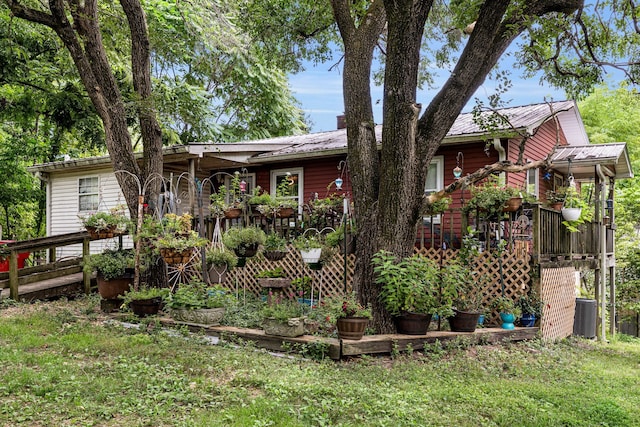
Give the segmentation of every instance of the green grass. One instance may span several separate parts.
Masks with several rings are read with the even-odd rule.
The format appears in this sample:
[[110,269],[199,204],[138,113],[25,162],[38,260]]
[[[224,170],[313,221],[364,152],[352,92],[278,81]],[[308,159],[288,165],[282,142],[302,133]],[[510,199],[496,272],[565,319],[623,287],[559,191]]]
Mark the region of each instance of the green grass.
[[102,318],[96,298],[62,301],[29,305],[16,304],[0,308],[0,426],[523,426],[640,426],[640,340],[625,338],[604,345],[581,340],[566,340],[556,344],[528,343],[470,347],[461,341],[445,349],[435,345],[426,353],[416,351],[394,358],[366,357],[342,362],[315,362],[293,357],[276,357],[250,346],[208,345],[197,335],[164,333],[153,321],[143,323],[141,330],[128,329]]

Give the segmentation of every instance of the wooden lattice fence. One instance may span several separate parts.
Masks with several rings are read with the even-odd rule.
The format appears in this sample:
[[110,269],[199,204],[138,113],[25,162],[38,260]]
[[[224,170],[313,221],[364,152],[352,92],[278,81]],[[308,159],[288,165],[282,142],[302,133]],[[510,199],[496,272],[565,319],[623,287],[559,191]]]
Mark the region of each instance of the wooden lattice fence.
[[[345,289],[350,290],[354,271],[355,255],[348,255],[346,267],[347,279],[345,284],[345,268],[343,255],[335,254],[329,262],[325,262],[322,270],[312,270],[302,260],[298,251],[291,247],[286,257],[280,261],[269,261],[260,255],[247,259],[246,267],[236,268],[229,273],[226,284],[230,287],[243,289],[244,291],[259,295],[264,293],[255,276],[260,272],[278,267],[282,267],[288,278],[293,279],[307,276],[312,277],[315,299],[319,293],[323,296],[343,293]],[[477,256],[474,262],[474,268],[487,279],[488,286],[482,290],[484,307],[490,307],[492,301],[498,296],[503,294],[516,300],[528,291],[531,284],[530,272],[531,268],[528,257],[517,253],[503,253],[502,262],[495,252],[485,252]],[[439,262],[445,269],[447,263],[456,258],[458,251],[449,249],[444,250],[422,248],[415,251]],[[492,313],[489,319],[497,323],[497,313]]]
[[541,269],[541,299],[544,303],[543,313],[541,321],[541,334],[544,339],[560,339],[569,336],[573,333],[573,327],[575,308],[576,270],[573,266],[548,268],[543,266]]

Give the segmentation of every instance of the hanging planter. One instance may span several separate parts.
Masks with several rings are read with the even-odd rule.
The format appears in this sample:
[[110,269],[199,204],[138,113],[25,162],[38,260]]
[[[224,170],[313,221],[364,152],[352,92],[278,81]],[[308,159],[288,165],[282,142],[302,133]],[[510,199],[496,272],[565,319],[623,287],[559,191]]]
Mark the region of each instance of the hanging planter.
[[582,208],[562,208],[561,211],[564,220],[569,221],[577,221],[581,216],[582,212]]
[[300,253],[302,258],[305,263],[312,264],[318,263],[320,259],[322,251],[322,248],[314,248],[310,249],[300,249]]
[[502,211],[505,212],[516,212],[521,206],[523,201],[522,197],[511,197],[504,203]]

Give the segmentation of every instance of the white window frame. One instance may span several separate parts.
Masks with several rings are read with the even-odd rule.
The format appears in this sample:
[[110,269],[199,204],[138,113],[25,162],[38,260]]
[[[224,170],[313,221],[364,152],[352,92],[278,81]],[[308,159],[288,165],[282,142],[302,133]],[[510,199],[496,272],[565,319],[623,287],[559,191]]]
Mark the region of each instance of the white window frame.
[[[427,188],[427,183],[425,180],[425,187],[424,191],[425,195],[431,194],[431,193],[442,190],[444,187],[444,156],[440,155],[438,156],[434,156],[431,161],[429,167],[433,164],[437,165],[436,166],[436,188]],[[438,215],[428,216],[423,216],[423,223],[432,222],[434,224],[441,224],[441,216],[439,213]]]
[[298,213],[301,213],[304,200],[304,168],[298,168],[278,169],[270,171],[270,193],[272,196],[276,196],[277,180],[278,176],[284,176],[288,173],[294,174],[298,176],[298,193],[297,197],[298,207]]
[[[539,169],[537,168],[533,169],[528,169],[526,175],[526,189],[527,193],[536,198],[537,200],[539,197]],[[533,177],[533,193],[530,189],[531,182],[531,177]]]
[[[98,210],[100,203],[100,179],[98,175],[92,176],[79,177],[77,182],[78,208],[78,212],[94,212]],[[84,180],[96,180],[96,192],[81,192],[81,182]],[[83,209],[83,204],[81,201],[82,198],[89,196],[97,196],[97,200],[94,207],[90,209]]]
[[[244,180],[247,184],[245,194],[250,196],[253,192],[253,191],[256,186],[256,173],[249,173],[245,174],[240,174],[240,181]],[[234,176],[225,175],[224,181],[223,185],[225,186],[227,190],[230,190],[232,180]],[[226,200],[227,203],[230,203],[229,196],[230,198],[229,191],[227,191]]]

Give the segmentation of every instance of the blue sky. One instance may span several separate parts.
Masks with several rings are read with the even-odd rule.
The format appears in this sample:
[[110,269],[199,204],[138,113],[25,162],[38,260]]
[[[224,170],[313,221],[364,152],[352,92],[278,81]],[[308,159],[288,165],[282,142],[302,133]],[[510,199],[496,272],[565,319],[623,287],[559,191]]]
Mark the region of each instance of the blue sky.
[[[342,80],[341,67],[334,67],[329,70],[333,63],[329,62],[314,67],[309,65],[306,71],[290,77],[290,87],[305,113],[312,121],[311,132],[329,131],[336,129],[336,116],[344,113],[344,107],[342,93]],[[512,101],[507,105],[514,106],[544,102],[544,96],[551,97],[555,100],[565,100],[566,96],[563,91],[539,84],[539,78],[525,80],[521,78],[519,70],[514,70],[510,76],[513,84],[512,88],[501,98]],[[493,94],[495,85],[493,81],[486,80],[484,85],[480,87],[474,96],[486,100],[487,96]],[[436,93],[438,89],[418,91],[417,101],[423,104],[423,110]],[[374,106],[374,116],[376,123],[382,123],[382,106],[381,102]],[[382,87],[372,86],[372,94],[374,101],[382,98]],[[446,79],[447,75],[443,70],[436,82],[441,84]],[[474,106],[473,98],[463,111],[468,111]]]

